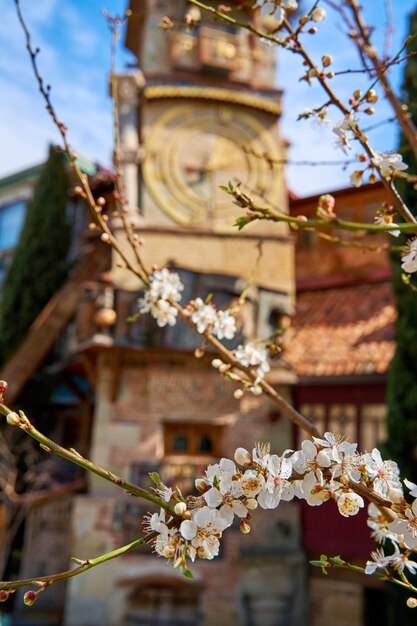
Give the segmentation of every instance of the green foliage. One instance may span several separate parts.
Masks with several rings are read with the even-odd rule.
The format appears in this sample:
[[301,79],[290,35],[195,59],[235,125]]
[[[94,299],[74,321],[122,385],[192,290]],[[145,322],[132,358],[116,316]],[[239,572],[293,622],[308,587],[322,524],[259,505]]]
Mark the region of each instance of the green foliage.
[[[417,480],[417,306],[417,295],[409,286],[405,285],[401,277],[402,272],[398,255],[392,255],[392,264],[394,275],[393,286],[397,304],[398,318],[396,329],[396,351],[388,373],[388,440],[386,446],[386,453],[397,460],[403,475],[414,481]],[[408,59],[404,74],[404,99],[409,106],[414,121],[417,121],[417,111],[415,107],[417,100],[417,57],[412,56]],[[417,213],[417,191],[405,181],[399,181],[399,190],[409,208],[413,213]],[[417,161],[404,136],[401,136],[400,150],[409,166],[409,173],[417,173]],[[417,33],[417,11],[410,16],[410,35]],[[410,38],[408,44],[408,53],[417,50],[417,40]],[[401,236],[401,243],[405,243],[407,237]]]
[[67,275],[67,258],[71,237],[71,229],[67,217],[68,191],[70,184],[64,155],[50,147],[48,159],[42,171],[32,199],[28,204],[25,220],[20,237],[4,287],[0,319],[1,347],[0,356],[2,363],[13,353],[26,331],[62,283]]
[[[417,294],[403,282],[399,254],[391,257],[394,275],[393,286],[397,304],[398,318],[396,326],[396,351],[388,372],[387,389],[388,415],[387,421],[388,437],[384,451],[388,457],[396,460],[399,464],[402,476],[417,483],[417,307]],[[414,612],[406,606],[407,593],[388,584],[387,589],[387,622],[389,626],[395,626],[400,623],[404,626],[415,624],[416,617]],[[417,56],[412,56],[408,59],[404,74],[404,101],[409,107],[414,123],[417,121]],[[400,192],[411,212],[417,215],[417,192],[412,185],[400,180],[398,186]],[[400,136],[400,152],[409,166],[408,173],[417,174],[417,161],[404,136]],[[417,35],[417,10],[410,17],[410,35]],[[417,40],[409,38],[408,43],[408,52],[417,51]],[[402,236],[399,243],[405,244],[407,237]],[[411,282],[416,283],[413,276]]]

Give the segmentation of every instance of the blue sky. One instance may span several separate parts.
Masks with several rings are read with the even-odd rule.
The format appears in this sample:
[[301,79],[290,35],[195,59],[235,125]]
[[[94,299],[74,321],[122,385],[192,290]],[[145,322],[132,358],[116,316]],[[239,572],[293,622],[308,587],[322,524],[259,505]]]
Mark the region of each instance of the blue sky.
[[[75,149],[106,165],[110,164],[111,144],[111,105],[108,95],[109,33],[100,11],[104,6],[111,12],[122,13],[128,0],[20,0],[36,44],[41,48],[40,65],[45,80],[52,85],[52,97],[61,118],[68,125],[70,142]],[[46,113],[34,81],[12,0],[3,0],[0,27],[0,114],[1,124],[0,177],[42,161],[46,154],[48,142],[58,142],[58,137]],[[299,59],[283,51],[279,56],[277,83],[284,91],[282,133],[291,143],[290,160],[326,160],[343,158],[343,154],[335,148],[331,129],[317,129],[310,121],[296,122],[297,115],[305,109],[323,103],[322,92],[299,81],[301,67]],[[356,54],[341,34],[342,26],[336,16],[319,24],[319,33],[305,40],[314,58],[319,58],[323,52],[333,54],[335,70],[359,66]],[[303,167],[294,165],[288,168],[287,176],[289,187],[301,196],[347,185],[351,167],[344,171],[342,167]],[[391,0],[395,30],[392,39],[392,52],[396,51],[406,35],[408,14],[417,4],[416,0]],[[368,22],[376,26],[376,41],[380,45],[384,35],[386,0],[363,0]],[[370,133],[370,137],[377,150],[395,149],[398,132],[392,123]],[[357,86],[367,86],[368,82],[351,75],[334,83],[345,100]],[[390,116],[388,105],[382,102],[377,105],[378,117],[365,119],[366,125]],[[120,47],[119,64],[121,68],[134,58]],[[392,71],[392,81],[398,90],[401,83],[401,68]],[[336,123],[341,116],[333,109],[328,116]]]

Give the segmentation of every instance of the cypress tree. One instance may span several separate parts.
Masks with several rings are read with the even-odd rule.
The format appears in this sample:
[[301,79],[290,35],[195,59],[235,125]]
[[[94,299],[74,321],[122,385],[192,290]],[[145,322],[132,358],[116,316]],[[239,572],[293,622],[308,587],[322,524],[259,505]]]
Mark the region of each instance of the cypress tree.
[[[417,482],[417,293],[403,282],[400,258],[398,254],[391,254],[393,273],[393,285],[398,317],[396,325],[396,351],[388,372],[387,385],[387,401],[388,405],[387,426],[388,439],[384,451],[387,456],[398,462],[402,477],[406,477],[413,482]],[[416,623],[416,616],[412,609],[407,608],[405,602],[410,593],[390,585],[388,589],[388,609],[387,613],[389,626],[395,626],[400,623],[404,626],[410,626]],[[408,107],[414,123],[417,124],[417,56],[410,56],[405,67],[403,87],[403,98]],[[398,188],[405,202],[413,214],[417,215],[417,191],[406,181],[399,180]],[[408,173],[417,175],[417,160],[402,134],[399,149],[409,167]],[[410,35],[417,36],[417,10],[410,15]],[[410,40],[406,51],[415,53],[417,49],[417,40]],[[405,244],[407,236],[401,236],[398,243]]]
[[[398,254],[392,254],[393,284],[398,316],[396,327],[396,351],[388,372],[388,413],[387,424],[388,430],[387,453],[398,462],[403,476],[417,482],[417,316],[417,293],[403,282],[400,257]],[[404,74],[404,101],[409,107],[413,120],[417,124],[417,56],[412,56],[408,58]],[[412,213],[417,214],[417,192],[410,183],[400,180],[397,185],[401,194]],[[417,175],[417,160],[402,134],[400,144],[400,151],[409,167],[408,173]],[[417,10],[410,16],[410,35],[417,35]],[[408,45],[408,52],[417,52],[417,41],[413,40]],[[398,243],[404,244],[408,236],[402,236]]]
[[27,207],[25,219],[21,233],[4,286],[0,318],[1,353],[0,357],[3,363],[15,350],[29,327],[65,279],[67,272],[67,259],[71,238],[71,228],[67,216],[68,190],[70,185],[65,156],[50,146],[48,159],[42,171],[33,196]]

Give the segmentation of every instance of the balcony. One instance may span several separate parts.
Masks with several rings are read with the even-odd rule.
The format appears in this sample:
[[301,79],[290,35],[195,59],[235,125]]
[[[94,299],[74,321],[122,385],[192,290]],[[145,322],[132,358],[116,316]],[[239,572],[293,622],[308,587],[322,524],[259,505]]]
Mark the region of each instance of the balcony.
[[[95,282],[88,282],[84,286],[74,321],[63,339],[63,349],[67,356],[85,349],[104,347],[113,347],[148,350],[157,349],[191,352],[201,345],[202,341],[191,328],[179,319],[176,325],[160,328],[152,317],[147,314],[138,317],[138,300],[143,292],[114,289],[111,285]],[[199,295],[204,298],[210,294],[214,303],[220,308],[224,309],[235,303],[239,295],[236,278],[222,275],[205,275],[176,268],[184,285],[183,301],[187,302]],[[252,302],[248,300],[244,307],[246,317],[255,315],[255,308]],[[227,347],[233,348],[243,341],[243,333],[239,333],[235,339],[226,343]]]

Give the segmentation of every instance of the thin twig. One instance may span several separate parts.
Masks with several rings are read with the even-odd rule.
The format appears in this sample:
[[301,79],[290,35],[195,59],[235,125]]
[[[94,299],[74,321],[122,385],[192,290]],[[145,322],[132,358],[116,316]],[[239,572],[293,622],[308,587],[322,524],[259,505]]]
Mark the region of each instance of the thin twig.
[[[98,476],[124,490],[128,493],[137,497],[147,500],[152,503],[162,507],[172,515],[173,510],[165,501],[146,490],[129,482],[109,471],[100,467],[74,450],[68,450],[55,442],[44,435],[34,427],[26,416],[21,411],[19,427],[40,444],[44,450],[51,452],[69,461]],[[13,411],[4,404],[0,402],[0,414],[6,416]]]

